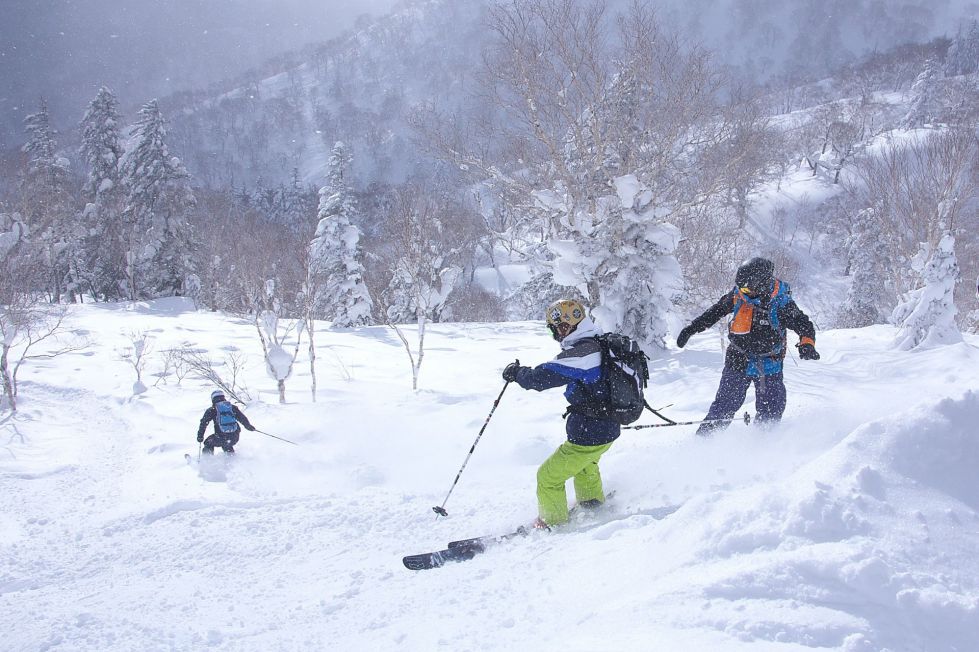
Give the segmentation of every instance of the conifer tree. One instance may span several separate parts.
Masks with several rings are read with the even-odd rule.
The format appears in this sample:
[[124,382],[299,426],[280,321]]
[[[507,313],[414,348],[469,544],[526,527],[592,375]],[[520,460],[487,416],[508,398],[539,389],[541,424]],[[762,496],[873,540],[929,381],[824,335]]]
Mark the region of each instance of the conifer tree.
[[360,261],[360,230],[351,222],[357,208],[353,194],[344,176],[352,160],[344,144],[338,141],[333,150],[326,184],[320,191],[319,220],[315,235],[310,245],[310,263],[317,286],[315,310],[332,320],[334,326],[343,328],[371,323],[372,301],[363,279],[364,269]]
[[963,66],[963,62],[965,54],[964,49],[965,44],[961,28],[960,27],[956,36],[951,42],[945,56],[944,69],[945,75],[950,77],[962,74]]
[[930,60],[925,63],[925,69],[919,74],[911,88],[912,98],[910,107],[903,120],[903,125],[906,129],[919,127],[934,119],[935,103],[935,88],[939,75],[939,71],[934,61]]
[[69,165],[66,159],[59,157],[46,101],[42,98],[38,112],[25,117],[25,128],[28,139],[22,150],[27,154],[27,171],[21,188],[25,201],[25,216],[32,243],[49,274],[49,290],[54,301],[58,302],[66,291],[74,298],[78,289],[81,230],[73,217],[70,193]]
[[87,203],[83,221],[88,227],[85,249],[88,281],[94,295],[105,300],[119,299],[124,296],[126,273],[125,257],[127,234],[122,217],[123,202],[126,196],[121,181],[121,161],[123,154],[120,133],[120,119],[117,100],[109,89],[102,87],[90,104],[81,122],[82,142],[79,153],[88,165],[88,175],[83,188],[83,195]]
[[130,242],[127,248],[127,273],[131,300],[146,296],[169,296],[181,293],[184,276],[191,270],[191,237],[185,213],[195,202],[189,182],[189,175],[180,160],[169,153],[166,126],[157,101],[153,99],[141,108],[137,124],[133,127],[131,144],[123,160],[123,177],[127,195],[125,212],[129,229]]

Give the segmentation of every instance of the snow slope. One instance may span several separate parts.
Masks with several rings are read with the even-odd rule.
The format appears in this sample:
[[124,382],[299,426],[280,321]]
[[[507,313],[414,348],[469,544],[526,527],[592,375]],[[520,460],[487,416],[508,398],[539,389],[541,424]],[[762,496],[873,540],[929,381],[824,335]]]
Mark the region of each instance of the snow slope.
[[[406,571],[400,557],[441,547],[450,539],[509,530],[535,516],[535,468],[563,439],[561,392],[535,393],[509,388],[448,503],[449,518],[436,520],[430,506],[440,504],[502,385],[498,372],[516,356],[526,365],[548,360],[557,349],[540,323],[431,325],[418,393],[412,393],[408,359],[393,332],[381,327],[318,334],[320,395],[310,403],[307,369],[298,368],[287,384],[287,405],[280,405],[264,370],[253,325],[169,299],[149,304],[75,307],[73,324],[96,342],[83,353],[34,363],[21,370],[21,411],[0,421],[0,649],[19,650],[726,650],[958,651],[979,649],[979,439],[979,339],[914,354],[892,351],[890,327],[820,333],[821,362],[786,362],[789,408],[781,425],[765,430],[738,423],[709,441],[694,437],[692,426],[631,431],[602,460],[604,478],[621,518],[591,529],[514,540],[466,563],[423,572]],[[219,354],[236,348],[249,358],[245,381],[259,399],[243,409],[259,428],[297,442],[297,447],[246,431],[222,482],[184,463],[182,453],[196,454],[194,434],[212,388],[187,378],[153,385],[162,357],[151,358],[146,393],[132,397],[134,375],[119,355],[132,331],[148,331],[157,352],[186,342]],[[654,363],[649,401],[676,419],[701,419],[716,389],[721,359],[716,332],[698,336],[682,351]],[[660,521],[650,512],[671,504],[680,508]]]

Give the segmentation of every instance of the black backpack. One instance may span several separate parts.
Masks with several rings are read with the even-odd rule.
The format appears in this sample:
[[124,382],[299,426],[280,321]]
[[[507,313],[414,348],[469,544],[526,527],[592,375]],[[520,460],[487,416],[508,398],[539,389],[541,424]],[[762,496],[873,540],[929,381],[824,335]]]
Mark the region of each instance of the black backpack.
[[601,376],[605,391],[605,400],[589,392],[589,400],[582,404],[574,406],[568,410],[592,417],[611,420],[623,425],[628,425],[639,419],[646,405],[643,392],[647,385],[649,376],[647,363],[648,357],[633,339],[621,334],[609,333],[594,338],[601,347]]

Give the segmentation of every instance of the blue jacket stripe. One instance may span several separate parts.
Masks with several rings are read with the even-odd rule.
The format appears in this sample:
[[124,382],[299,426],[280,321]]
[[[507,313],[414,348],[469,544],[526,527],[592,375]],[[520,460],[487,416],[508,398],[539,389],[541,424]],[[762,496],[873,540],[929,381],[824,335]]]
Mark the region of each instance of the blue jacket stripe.
[[541,367],[570,379],[589,384],[599,381],[601,373],[600,367],[595,367],[584,369],[566,366],[556,362],[551,361],[541,365]]

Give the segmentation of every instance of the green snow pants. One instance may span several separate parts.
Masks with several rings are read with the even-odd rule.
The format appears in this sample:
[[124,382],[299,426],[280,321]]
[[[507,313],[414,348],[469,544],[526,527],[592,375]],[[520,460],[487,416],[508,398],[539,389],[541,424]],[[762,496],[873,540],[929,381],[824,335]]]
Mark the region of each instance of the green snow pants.
[[584,446],[565,441],[540,467],[537,474],[537,493],[540,519],[549,525],[558,525],[566,523],[569,517],[566,489],[566,481],[573,477],[576,500],[580,503],[589,500],[604,502],[605,497],[597,461],[611,446],[613,442],[596,446]]

